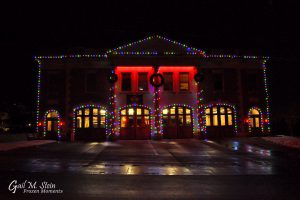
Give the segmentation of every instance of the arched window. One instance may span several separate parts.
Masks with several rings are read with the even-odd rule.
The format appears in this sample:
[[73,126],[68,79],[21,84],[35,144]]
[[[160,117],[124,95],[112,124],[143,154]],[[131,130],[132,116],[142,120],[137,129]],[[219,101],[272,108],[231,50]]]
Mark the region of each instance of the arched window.
[[261,115],[259,110],[255,108],[251,108],[253,109],[250,109],[249,114],[249,126],[252,128],[257,128],[261,127]]
[[76,128],[105,128],[106,112],[106,110],[101,108],[95,107],[88,107],[86,108],[81,108],[77,109],[75,113],[76,121]]
[[149,109],[140,107],[129,107],[121,110],[120,114],[121,118],[121,128],[127,127],[131,127],[135,126],[140,127],[149,126],[150,124],[150,114]]
[[234,112],[232,107],[220,105],[215,105],[205,109],[206,119],[206,126],[233,126]]

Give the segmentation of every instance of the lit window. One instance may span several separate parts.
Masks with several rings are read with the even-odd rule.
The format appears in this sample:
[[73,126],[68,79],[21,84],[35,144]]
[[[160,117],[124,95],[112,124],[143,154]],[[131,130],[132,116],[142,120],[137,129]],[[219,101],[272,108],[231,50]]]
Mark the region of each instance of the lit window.
[[[105,115],[106,111],[103,109],[100,110],[100,115],[99,112],[99,108],[81,108],[76,111],[76,128],[105,128]],[[81,115],[84,113],[84,116]]]
[[163,73],[164,79],[164,83],[163,88],[164,86],[164,91],[173,91],[173,73]]
[[128,115],[133,115],[134,113],[134,109],[133,108],[129,108],[128,111]]
[[145,116],[144,118],[145,120],[145,124],[148,125],[150,124],[149,116]]
[[178,114],[183,114],[183,109],[184,108],[180,107],[178,109]]
[[93,128],[97,128],[98,126],[98,117],[93,117]]
[[163,125],[166,126],[170,127],[183,126],[192,126],[192,121],[191,110],[187,108],[183,107],[179,107],[175,106],[176,107],[172,107],[169,109],[163,109]]
[[141,115],[142,113],[142,109],[141,108],[137,108],[137,115]]
[[190,109],[186,108],[186,114],[190,114]]
[[124,109],[122,110],[121,111],[121,115],[126,115],[126,110]]
[[188,91],[189,89],[189,73],[179,73],[179,90],[182,91]]
[[226,124],[225,115],[220,115],[221,119],[221,126],[225,126]]
[[145,115],[149,115],[149,110],[148,109],[144,109],[144,113]]
[[168,109],[163,109],[163,115],[167,115],[168,113]]
[[126,123],[127,121],[125,116],[122,116],[121,119],[121,127],[126,127]]
[[206,115],[206,126],[211,126],[210,115]]
[[47,121],[47,131],[52,131],[52,121]]
[[218,115],[213,115],[213,126],[218,126]]
[[149,74],[145,73],[138,73],[138,90],[141,91],[148,91],[148,80],[147,75]]
[[100,127],[103,128],[105,127],[105,116],[101,116],[100,119]]
[[231,108],[230,107],[222,106],[212,106],[211,108],[207,108],[205,109],[206,119],[206,126],[232,126],[233,124],[233,113]]
[[172,107],[170,110],[170,114],[175,114],[175,107]]
[[232,115],[228,115],[227,118],[228,116],[228,125],[231,126],[233,124]]
[[260,127],[260,112],[256,109],[252,109],[251,108],[249,117],[250,125],[250,126],[256,128]]
[[76,120],[77,128],[82,128],[82,117],[77,117]]
[[131,73],[122,73],[122,91],[131,91]]
[[98,115],[98,109],[97,108],[93,108],[93,115]]
[[106,111],[102,109],[101,111],[100,109],[100,115],[105,115],[106,113]]
[[190,115],[186,115],[186,125],[191,125],[192,120],[191,122],[191,116]]
[[91,118],[88,117],[83,118],[85,119],[84,122],[84,128],[89,128],[90,126],[89,119]]
[[53,112],[49,112],[47,115],[47,118],[57,118],[58,116],[58,114],[56,112],[52,111]]

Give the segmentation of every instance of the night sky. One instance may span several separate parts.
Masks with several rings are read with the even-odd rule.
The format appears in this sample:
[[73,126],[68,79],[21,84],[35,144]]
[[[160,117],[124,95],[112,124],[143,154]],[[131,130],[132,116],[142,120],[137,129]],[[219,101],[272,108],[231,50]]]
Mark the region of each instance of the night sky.
[[222,49],[230,53],[239,51],[246,54],[262,55],[271,56],[272,60],[268,64],[269,81],[271,94],[271,111],[275,116],[299,111],[300,90],[299,77],[300,65],[299,12],[299,6],[293,1],[218,1],[214,0],[184,1],[132,1],[100,1],[96,4],[92,3],[60,3],[51,1],[41,4],[35,4],[25,1],[8,4],[1,4],[0,19],[1,73],[0,81],[1,97],[0,102],[17,103],[22,103],[33,109],[35,105],[36,69],[33,60],[33,55],[52,55],[70,52],[74,49],[87,48],[97,48],[102,49],[111,48],[155,34],[161,35],[205,50]]

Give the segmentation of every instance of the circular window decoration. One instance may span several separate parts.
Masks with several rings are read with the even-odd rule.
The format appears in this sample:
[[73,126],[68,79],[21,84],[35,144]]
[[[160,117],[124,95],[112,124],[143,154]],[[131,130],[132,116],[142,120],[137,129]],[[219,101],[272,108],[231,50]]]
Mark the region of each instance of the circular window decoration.
[[201,72],[199,72],[195,74],[194,79],[197,83],[199,83],[203,81],[204,79],[204,74]]
[[162,74],[157,73],[152,75],[151,74],[150,81],[151,85],[155,87],[159,87],[163,85],[164,83],[164,79],[162,75]]
[[118,77],[115,73],[111,73],[108,77],[108,81],[111,83],[116,83],[118,79]]

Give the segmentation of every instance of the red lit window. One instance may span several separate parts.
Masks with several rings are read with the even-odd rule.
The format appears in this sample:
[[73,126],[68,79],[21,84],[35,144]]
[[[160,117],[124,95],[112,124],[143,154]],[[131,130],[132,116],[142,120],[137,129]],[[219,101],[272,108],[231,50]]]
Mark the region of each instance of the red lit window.
[[188,91],[189,89],[189,73],[183,72],[181,73],[179,73],[179,90],[182,91]]
[[131,73],[122,73],[122,91],[131,91]]
[[163,73],[164,79],[164,83],[163,88],[164,86],[164,91],[173,91],[173,73]]
[[148,79],[147,77],[148,73],[138,73],[138,91],[148,91]]

